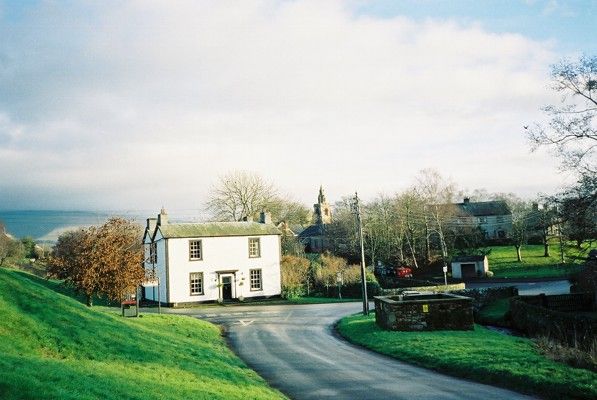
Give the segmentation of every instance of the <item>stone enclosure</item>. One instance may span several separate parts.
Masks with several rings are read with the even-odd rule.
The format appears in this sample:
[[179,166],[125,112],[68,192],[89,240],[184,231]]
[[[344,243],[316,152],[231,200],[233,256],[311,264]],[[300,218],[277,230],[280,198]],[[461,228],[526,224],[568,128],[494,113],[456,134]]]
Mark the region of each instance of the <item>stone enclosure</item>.
[[445,293],[429,293],[427,294],[407,294],[392,296],[375,296],[375,305],[376,323],[381,327],[388,330],[411,331],[454,330],[474,330],[472,298]]

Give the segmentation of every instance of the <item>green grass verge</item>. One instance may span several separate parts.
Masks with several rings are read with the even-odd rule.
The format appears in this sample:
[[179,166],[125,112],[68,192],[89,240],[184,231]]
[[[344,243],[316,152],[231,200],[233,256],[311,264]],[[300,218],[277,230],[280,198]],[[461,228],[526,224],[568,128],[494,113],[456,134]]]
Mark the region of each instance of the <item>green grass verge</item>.
[[491,253],[488,255],[489,267],[496,278],[530,278],[553,277],[566,277],[579,271],[583,268],[584,261],[589,249],[585,246],[580,250],[573,246],[567,246],[565,249],[565,263],[561,265],[560,261],[559,246],[551,244],[550,247],[550,257],[544,257],[544,249],[542,245],[525,245],[522,249],[522,262],[518,262],[514,246],[495,246],[491,247]]
[[144,315],[140,318],[121,318],[117,313],[88,308],[72,298],[55,292],[26,273],[0,268],[0,307],[2,311],[0,333],[0,399],[179,399],[186,398],[213,399],[283,399],[283,395],[271,388],[228,349],[217,326],[194,318],[166,315]]
[[506,316],[510,308],[510,298],[505,298],[503,299],[499,299],[493,302],[488,304],[479,310],[479,317],[480,323],[488,325],[506,326]]
[[352,342],[407,362],[455,376],[516,390],[521,392],[537,394],[549,399],[597,399],[597,374],[588,370],[575,368],[548,359],[539,353],[534,343],[530,339],[508,336],[476,325],[474,331],[397,332],[383,330],[376,325],[374,316],[355,315],[342,319],[338,324],[339,333]]

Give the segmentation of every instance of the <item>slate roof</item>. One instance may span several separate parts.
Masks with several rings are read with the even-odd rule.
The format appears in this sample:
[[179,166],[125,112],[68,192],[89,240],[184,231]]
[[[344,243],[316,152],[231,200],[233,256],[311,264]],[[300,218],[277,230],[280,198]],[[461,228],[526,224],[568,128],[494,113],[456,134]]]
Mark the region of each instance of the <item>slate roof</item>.
[[164,238],[179,238],[202,237],[237,236],[281,235],[281,232],[273,225],[254,222],[214,222],[210,223],[170,223],[162,225],[159,228]]
[[486,256],[478,255],[474,255],[476,256],[457,256],[452,258],[452,262],[477,262],[484,261],[484,260]]
[[473,202],[458,203],[454,205],[458,208],[460,214],[464,216],[490,216],[507,215],[511,215],[511,211],[505,201],[498,200],[496,201]]
[[298,236],[300,237],[298,238],[314,237],[319,236],[324,236],[325,232],[324,225],[322,224],[315,224],[317,225],[312,225],[303,230]]

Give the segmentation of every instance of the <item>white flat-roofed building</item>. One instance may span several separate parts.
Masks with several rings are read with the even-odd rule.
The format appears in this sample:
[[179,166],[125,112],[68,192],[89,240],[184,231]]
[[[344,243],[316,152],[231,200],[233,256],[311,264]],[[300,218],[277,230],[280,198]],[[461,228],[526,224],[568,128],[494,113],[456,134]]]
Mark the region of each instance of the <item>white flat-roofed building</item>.
[[162,209],[158,217],[148,219],[143,241],[145,246],[145,269],[153,271],[159,280],[159,287],[145,287],[145,299],[157,301],[175,307],[193,303],[240,300],[247,298],[260,298],[281,295],[281,283],[280,260],[281,256],[280,239],[281,232],[270,222],[266,212],[262,214],[259,222],[169,223],[167,213]]

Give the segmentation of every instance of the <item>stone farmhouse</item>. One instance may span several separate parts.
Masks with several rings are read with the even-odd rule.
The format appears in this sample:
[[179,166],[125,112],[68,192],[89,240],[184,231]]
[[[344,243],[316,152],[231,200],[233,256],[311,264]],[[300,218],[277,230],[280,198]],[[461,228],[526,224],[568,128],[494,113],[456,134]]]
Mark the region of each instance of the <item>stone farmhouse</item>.
[[262,212],[259,221],[198,223],[171,223],[165,210],[163,208],[157,218],[148,218],[143,240],[145,251],[144,269],[154,272],[159,281],[159,287],[145,287],[143,295],[146,300],[158,301],[158,295],[161,303],[172,307],[204,302],[242,300],[246,298],[262,298],[281,295],[281,276],[280,263],[281,255],[280,238],[281,232],[272,224],[268,213]]

